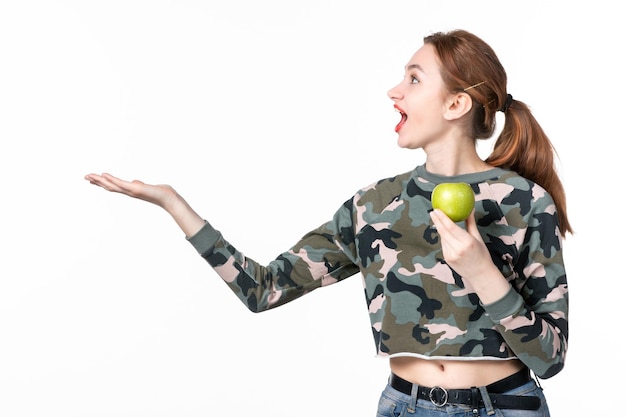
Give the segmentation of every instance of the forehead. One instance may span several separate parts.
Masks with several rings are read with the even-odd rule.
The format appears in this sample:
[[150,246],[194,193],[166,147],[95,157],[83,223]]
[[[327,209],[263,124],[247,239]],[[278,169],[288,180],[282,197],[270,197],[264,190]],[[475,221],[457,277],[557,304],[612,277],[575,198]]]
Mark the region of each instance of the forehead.
[[439,74],[439,62],[433,46],[429,44],[425,44],[415,52],[406,65],[406,69],[416,69],[426,75],[432,75]]

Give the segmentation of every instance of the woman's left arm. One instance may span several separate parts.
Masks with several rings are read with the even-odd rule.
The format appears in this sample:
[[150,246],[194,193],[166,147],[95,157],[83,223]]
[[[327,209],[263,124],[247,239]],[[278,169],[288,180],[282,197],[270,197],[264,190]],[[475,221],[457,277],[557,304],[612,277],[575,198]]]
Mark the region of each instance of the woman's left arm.
[[515,280],[510,281],[500,272],[493,262],[489,252],[477,228],[473,213],[466,222],[467,231],[453,222],[439,210],[433,210],[431,217],[440,236],[444,258],[447,264],[472,285],[483,306],[511,350],[540,378],[549,378],[563,369],[567,349],[568,331],[568,289],[561,249],[561,240],[556,213],[545,212],[530,214],[537,224],[527,226],[525,240],[521,245]]

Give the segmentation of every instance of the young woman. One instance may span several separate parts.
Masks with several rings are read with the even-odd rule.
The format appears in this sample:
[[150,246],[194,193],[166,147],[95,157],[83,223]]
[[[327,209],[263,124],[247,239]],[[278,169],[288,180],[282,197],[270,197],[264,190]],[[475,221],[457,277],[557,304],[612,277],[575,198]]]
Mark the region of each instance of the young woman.
[[[396,129],[399,147],[425,150],[426,162],[413,170],[366,186],[342,204],[332,219],[302,237],[300,241],[265,267],[240,253],[212,225],[199,216],[171,186],[125,181],[108,174],[88,174],[85,179],[104,189],[151,202],[167,210],[198,252],[216,271],[251,311],[258,312],[280,306],[316,289],[361,273],[377,354],[389,358],[391,375],[379,401],[378,416],[448,416],[452,415],[549,416],[548,406],[535,377],[549,378],[563,369],[568,337],[568,293],[561,243],[565,233],[572,231],[567,217],[564,191],[554,167],[552,145],[526,105],[507,94],[507,74],[493,51],[484,41],[464,30],[430,34],[406,65],[404,79],[387,93],[401,117]],[[475,209],[465,222],[454,223],[441,210],[433,210],[430,197],[435,185],[445,182],[466,182],[475,192]],[[505,113],[505,123],[491,155],[483,161],[476,151],[476,141],[493,135],[497,110]]]

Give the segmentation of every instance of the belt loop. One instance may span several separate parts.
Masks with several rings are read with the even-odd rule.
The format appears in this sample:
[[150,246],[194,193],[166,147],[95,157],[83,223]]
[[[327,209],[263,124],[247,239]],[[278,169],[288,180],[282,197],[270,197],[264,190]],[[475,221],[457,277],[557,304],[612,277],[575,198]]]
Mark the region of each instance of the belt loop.
[[541,391],[543,391],[543,389],[540,383],[540,381],[536,374],[532,373],[532,378]]
[[477,388],[475,387],[471,387],[471,403],[473,416],[477,417],[479,414],[479,410],[478,412],[479,406],[479,392]]
[[487,413],[490,416],[495,414],[495,411],[492,404],[491,399],[485,386],[478,387]]
[[417,404],[418,397],[419,385],[414,383],[412,384],[411,393],[411,400],[408,407],[407,411],[412,414],[416,412],[415,411]]

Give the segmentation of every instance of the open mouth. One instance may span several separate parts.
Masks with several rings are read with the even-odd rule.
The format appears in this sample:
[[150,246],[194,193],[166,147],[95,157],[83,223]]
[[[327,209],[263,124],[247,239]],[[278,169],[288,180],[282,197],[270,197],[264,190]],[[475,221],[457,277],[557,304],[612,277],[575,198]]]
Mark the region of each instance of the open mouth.
[[407,114],[400,109],[397,105],[394,105],[394,109],[401,115],[401,119],[399,123],[396,125],[395,130],[396,133],[399,132],[402,127],[405,123],[407,119]]

